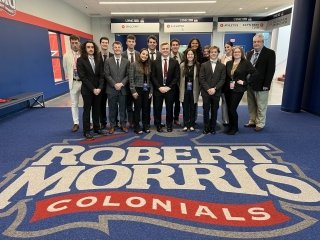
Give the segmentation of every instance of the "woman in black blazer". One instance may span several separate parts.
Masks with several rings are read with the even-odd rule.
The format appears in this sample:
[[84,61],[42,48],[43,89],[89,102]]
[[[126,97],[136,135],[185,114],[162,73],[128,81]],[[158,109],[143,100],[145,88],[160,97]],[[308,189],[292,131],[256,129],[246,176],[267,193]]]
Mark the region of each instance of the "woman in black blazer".
[[243,49],[239,46],[234,46],[232,56],[232,61],[227,62],[226,67],[226,79],[224,88],[227,105],[228,109],[229,123],[229,129],[225,132],[229,135],[234,135],[239,132],[238,125],[238,118],[237,109],[246,89],[247,91],[248,79],[250,75],[254,75],[256,71],[250,61],[246,60]]

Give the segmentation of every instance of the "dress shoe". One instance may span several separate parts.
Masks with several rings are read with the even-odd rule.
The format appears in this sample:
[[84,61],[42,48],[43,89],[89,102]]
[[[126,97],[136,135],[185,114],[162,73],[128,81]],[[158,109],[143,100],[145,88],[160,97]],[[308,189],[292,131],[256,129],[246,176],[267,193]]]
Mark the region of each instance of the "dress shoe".
[[106,124],[101,124],[101,129],[106,129]]
[[191,126],[190,129],[191,132],[196,130],[195,129],[195,128]]
[[168,127],[167,130],[167,132],[172,132],[174,130],[170,127]]
[[92,134],[88,133],[84,133],[84,137],[88,140],[93,140],[94,138]]
[[78,124],[74,124],[71,130],[73,132],[75,132],[79,130],[79,125]]
[[238,132],[238,130],[236,130],[232,129],[227,132],[225,133],[228,135],[236,135]]
[[121,129],[123,132],[128,133],[128,128],[126,127],[122,127]]
[[165,124],[163,123],[160,124],[161,127],[165,127]]
[[224,128],[225,127],[229,127],[229,123],[223,123]]
[[244,124],[244,127],[249,128],[255,128],[256,126],[256,125],[252,123],[251,123]]
[[174,120],[174,124],[177,126],[181,126],[180,122],[178,121],[180,120]]
[[212,130],[211,128],[210,133],[214,135],[215,133],[216,135],[216,132],[213,128]]
[[157,132],[163,132],[163,130],[161,126],[158,126],[157,128]]
[[204,129],[202,133],[205,134],[209,134],[210,133],[209,129]]
[[144,132],[140,129],[136,129],[138,130],[134,130],[135,133],[140,135],[141,134]]
[[183,130],[185,132],[189,129],[186,127],[184,127]]
[[144,127],[143,130],[145,133],[150,133],[150,129],[146,127]]
[[260,127],[256,127],[255,126],[254,131],[259,132],[263,130],[264,129]]
[[99,130],[94,130],[94,133],[101,135],[103,135],[104,134],[102,130],[98,129]]
[[115,132],[115,128],[113,127],[112,126],[109,130],[109,133],[112,134]]

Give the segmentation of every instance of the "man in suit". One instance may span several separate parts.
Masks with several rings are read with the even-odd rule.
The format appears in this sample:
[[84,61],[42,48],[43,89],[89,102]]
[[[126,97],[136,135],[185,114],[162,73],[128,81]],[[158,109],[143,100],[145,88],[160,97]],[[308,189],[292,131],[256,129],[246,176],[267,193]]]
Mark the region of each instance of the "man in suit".
[[126,126],[127,117],[126,114],[126,100],[128,92],[127,91],[126,86],[128,83],[128,76],[130,63],[128,59],[122,57],[122,45],[120,41],[116,41],[112,44],[114,55],[113,57],[107,59],[105,63],[105,70],[106,88],[106,92],[108,96],[109,108],[109,112],[110,126],[109,133],[113,134],[115,130],[117,113],[119,113],[120,117],[120,122],[122,131],[128,132],[128,128]]
[[166,112],[166,123],[168,132],[172,132],[173,118],[173,106],[175,90],[175,86],[177,83],[180,76],[180,69],[179,64],[177,61],[170,57],[170,46],[168,42],[165,42],[160,45],[161,56],[152,62],[151,78],[154,88],[153,98],[154,114],[154,123],[156,127],[158,132],[163,132],[161,124],[161,119],[163,100],[165,100]]
[[[216,134],[215,126],[216,128],[217,113],[219,106],[220,97],[222,88],[224,84],[226,76],[226,70],[224,64],[217,60],[220,52],[219,48],[216,46],[211,46],[209,52],[210,60],[206,62],[201,64],[200,72],[199,76],[199,80],[201,88],[201,93],[203,100],[203,109],[204,127],[203,134],[209,134],[207,133]],[[209,120],[209,113],[211,110],[211,117]]]
[[161,53],[160,52],[156,50],[156,48],[158,44],[158,40],[156,36],[154,35],[149,35],[147,39],[147,45],[149,54],[149,58],[152,62],[153,61],[161,57]]
[[90,130],[90,113],[92,110],[93,128],[95,133],[99,134],[103,134],[100,128],[100,123],[99,119],[100,115],[101,91],[103,87],[104,81],[103,76],[101,76],[101,66],[99,62],[98,47],[93,41],[90,40],[81,45],[81,56],[77,60],[77,68],[79,77],[82,82],[81,91],[82,96],[84,104],[83,111],[83,133],[86,139],[93,139],[93,135],[91,135]]
[[[106,59],[111,57],[114,55],[108,51],[109,41],[110,40],[106,37],[101,37],[100,40],[100,53],[99,55],[101,68],[103,75],[104,73],[104,63]],[[104,84],[104,87],[101,92],[101,100],[100,119],[101,129],[105,129],[107,124],[106,108],[107,100],[107,96],[105,88],[106,87]]]
[[[127,50],[122,53],[122,57],[123,57],[129,60],[130,64],[135,62],[139,57],[139,52],[134,49],[134,48],[136,44],[136,38],[134,35],[130,34],[129,33],[126,40]],[[127,99],[127,110],[128,122],[130,127],[133,127],[133,98],[131,94],[129,83],[130,85],[129,81],[126,87],[128,92]]]
[[82,84],[77,71],[77,60],[80,56],[80,39],[79,37],[75,35],[71,35],[70,38],[70,43],[71,51],[67,51],[65,55],[64,53],[63,60],[63,66],[66,77],[67,78],[69,82],[69,86],[71,102],[71,107],[73,122],[73,126],[71,130],[73,132],[75,132],[79,130],[79,100],[81,92],[81,86]]
[[[182,53],[179,52],[180,45],[180,41],[177,39],[173,39],[170,41],[170,45],[171,51],[170,57],[178,61],[179,65],[184,61],[184,57]],[[178,82],[175,88],[176,88],[175,91],[177,94],[175,94],[174,101],[174,124],[178,126],[180,126],[179,119],[180,111],[179,90],[179,80]]]
[[276,59],[274,51],[264,46],[264,38],[262,34],[256,34],[253,39],[253,47],[254,49],[247,54],[247,59],[250,60],[253,65],[256,69],[258,74],[249,79],[250,85],[249,83],[247,94],[248,104],[249,118],[249,122],[244,126],[253,128],[257,132],[262,131],[265,126],[269,92],[272,80],[274,75],[275,69],[275,65]]

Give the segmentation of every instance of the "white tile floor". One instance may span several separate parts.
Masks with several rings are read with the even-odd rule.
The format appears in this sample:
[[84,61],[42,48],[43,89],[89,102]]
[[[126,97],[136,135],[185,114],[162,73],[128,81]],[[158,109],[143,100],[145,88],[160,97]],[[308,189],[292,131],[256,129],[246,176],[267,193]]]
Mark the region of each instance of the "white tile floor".
[[[275,78],[272,83],[269,98],[269,105],[281,105],[282,99],[283,87],[284,83],[279,81],[278,82]],[[69,93],[67,93],[63,95],[51,100],[47,101],[46,104],[47,107],[70,107],[71,103]],[[240,104],[242,105],[246,105],[247,101],[246,94],[244,94],[244,96]],[[201,96],[199,100],[199,105],[202,106],[202,101]],[[82,98],[80,98],[80,106],[83,106]]]

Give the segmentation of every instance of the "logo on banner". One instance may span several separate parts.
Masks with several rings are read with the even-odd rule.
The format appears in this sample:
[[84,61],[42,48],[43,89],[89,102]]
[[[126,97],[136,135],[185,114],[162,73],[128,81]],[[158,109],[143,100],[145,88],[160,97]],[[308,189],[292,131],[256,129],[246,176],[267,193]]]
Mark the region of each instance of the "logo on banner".
[[[169,137],[164,134],[152,133],[143,138],[126,134],[99,137],[92,141],[65,140],[61,143],[50,144],[38,150],[34,156],[23,161],[20,166],[5,175],[0,185],[0,219],[16,218],[4,231],[5,236],[21,237],[28,233],[35,237],[48,235],[75,228],[91,228],[109,234],[108,221],[133,221],[142,224],[152,224],[165,229],[173,229],[203,235],[225,237],[234,235],[247,239],[267,238],[272,231],[273,236],[283,236],[312,226],[316,222],[306,212],[319,211],[320,194],[319,187],[314,180],[308,178],[297,165],[282,160],[282,151],[270,144],[215,144],[206,136],[201,135],[193,138],[181,131]],[[50,221],[50,228],[34,229],[34,225],[45,226],[45,221]],[[66,217],[70,222],[62,224],[61,218]],[[92,221],[92,216],[96,216],[97,221]]]
[[12,16],[16,14],[16,5],[15,0],[0,0],[0,12],[2,9],[10,15],[12,15]]

